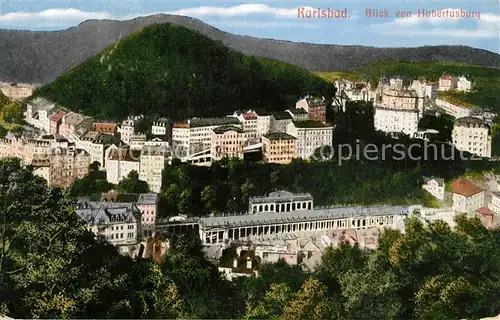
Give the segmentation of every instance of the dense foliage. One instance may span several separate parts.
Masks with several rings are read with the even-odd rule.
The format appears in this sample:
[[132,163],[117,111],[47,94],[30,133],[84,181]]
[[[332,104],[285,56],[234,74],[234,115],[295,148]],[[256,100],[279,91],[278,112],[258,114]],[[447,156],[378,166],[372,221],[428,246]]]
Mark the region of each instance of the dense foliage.
[[166,116],[176,120],[182,120],[194,116],[222,116],[239,109],[255,108],[284,109],[290,101],[295,102],[298,94],[319,94],[331,99],[334,92],[333,86],[308,71],[282,62],[262,60],[233,51],[223,45],[186,28],[167,24],[149,26],[118,42],[91,59],[71,69],[52,83],[39,89],[36,94],[45,96],[73,110],[104,119],[121,119],[129,115],[140,114]]
[[10,101],[0,90],[0,137],[5,137],[5,136],[9,130],[15,131],[19,129],[22,124],[24,123],[23,108],[21,103],[17,101]]
[[0,219],[2,223],[0,242],[0,314],[18,318],[126,318],[145,319],[168,318],[320,319],[456,319],[491,316],[500,313],[500,252],[494,249],[500,245],[500,230],[486,230],[478,220],[459,216],[454,231],[442,221],[426,224],[410,217],[405,235],[395,231],[385,231],[379,240],[379,249],[369,252],[347,243],[327,249],[320,263],[313,272],[306,272],[299,266],[290,266],[282,261],[261,266],[259,277],[241,278],[232,283],[226,280],[202,253],[201,243],[194,233],[170,237],[170,246],[160,264],[148,259],[133,260],[119,255],[114,247],[94,238],[79,221],[73,209],[74,201],[67,192],[57,189],[47,188],[44,181],[21,167],[18,160],[4,159],[0,161]]
[[457,76],[471,76],[474,80],[475,89],[472,92],[464,93],[455,92],[447,94],[453,98],[496,112],[500,112],[500,69],[460,63],[434,62],[421,62],[417,63],[398,61],[385,61],[371,64],[367,66],[348,72],[327,72],[317,73],[323,78],[331,81],[342,77],[347,79],[358,80],[370,80],[374,86],[378,83],[378,79],[382,76],[390,77],[398,75],[404,77],[408,86],[411,80],[422,76],[432,81],[437,81],[440,76],[445,72]]

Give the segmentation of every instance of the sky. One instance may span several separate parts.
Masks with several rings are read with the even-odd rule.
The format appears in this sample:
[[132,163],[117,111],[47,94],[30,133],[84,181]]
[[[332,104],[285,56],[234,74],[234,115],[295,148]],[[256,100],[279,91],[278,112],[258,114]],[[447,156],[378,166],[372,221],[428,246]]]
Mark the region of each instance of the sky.
[[[410,1],[336,0],[324,1],[261,1],[255,2],[212,0],[201,1],[183,0],[46,0],[0,0],[0,29],[24,29],[38,31],[59,30],[74,26],[88,19],[111,19],[122,20],[159,13],[176,14],[197,18],[219,29],[236,34],[300,42],[345,45],[361,45],[383,47],[411,47],[429,45],[465,45],[500,53],[500,0]],[[317,8],[333,12],[346,10],[347,17],[334,18],[313,18],[307,15]],[[370,17],[367,11],[385,13],[387,17]],[[432,14],[432,10],[436,16],[423,16],[423,12]],[[458,12],[460,17],[451,17],[451,13]]]

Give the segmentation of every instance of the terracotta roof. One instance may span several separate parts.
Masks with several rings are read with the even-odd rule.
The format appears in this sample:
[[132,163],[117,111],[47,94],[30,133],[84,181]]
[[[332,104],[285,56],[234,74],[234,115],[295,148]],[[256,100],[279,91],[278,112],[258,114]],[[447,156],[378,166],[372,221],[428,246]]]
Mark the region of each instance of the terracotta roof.
[[61,112],[54,114],[50,119],[50,121],[57,122],[59,121],[64,117],[65,113],[66,112]]
[[95,131],[100,132],[113,132],[115,131],[117,127],[116,123],[94,123],[93,126]]
[[448,74],[444,74],[439,78],[442,79],[447,80],[451,80],[454,78],[450,75]]
[[452,182],[452,192],[463,196],[468,197],[472,196],[482,191],[484,191],[470,181],[466,179],[458,179]]
[[175,124],[174,122],[173,128],[189,128],[189,124],[186,122],[176,122]]
[[497,227],[498,223],[498,219],[494,212],[489,209],[485,207],[483,207],[477,210],[477,216],[480,220],[483,226],[487,228],[493,228]]

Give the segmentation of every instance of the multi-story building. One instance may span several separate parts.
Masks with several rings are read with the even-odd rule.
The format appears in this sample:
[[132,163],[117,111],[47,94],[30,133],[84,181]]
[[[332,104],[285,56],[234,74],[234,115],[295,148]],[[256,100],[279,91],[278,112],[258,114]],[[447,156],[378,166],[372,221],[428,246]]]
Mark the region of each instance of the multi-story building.
[[212,133],[211,151],[211,155],[214,160],[219,160],[223,158],[236,158],[243,159],[243,149],[245,145],[246,140],[246,136],[244,131],[240,128],[235,126],[228,125],[215,128]]
[[429,83],[429,81],[426,85],[425,90],[425,98],[432,100],[434,100],[436,97],[439,85],[437,84],[439,83]]
[[303,210],[313,210],[313,197],[308,193],[296,194],[286,191],[281,190],[277,191],[271,192],[265,196],[251,197],[249,199],[249,213],[258,214],[276,212],[274,213],[283,212],[291,212]]
[[24,83],[0,83],[0,91],[8,98],[15,101],[24,99],[30,97],[33,93],[34,89],[38,88],[38,84]]
[[175,123],[172,134],[173,140],[173,147],[176,154],[181,154],[190,155],[207,150],[211,150],[212,137],[213,129],[222,126],[230,125],[242,129],[242,124],[236,117],[225,117],[221,118],[193,118],[188,120],[187,124]]
[[473,83],[472,79],[468,78],[465,76],[461,76],[458,78],[457,85],[457,90],[460,91],[467,92],[471,91],[473,87]]
[[382,86],[381,94],[378,94],[375,100],[375,107],[374,124],[376,129],[388,133],[403,133],[412,136],[418,131],[419,111],[417,104],[417,94],[413,90],[396,89],[393,87]]
[[500,215],[500,192],[491,192],[492,197],[489,203],[488,204],[488,209],[489,209],[494,213],[497,215]]
[[326,102],[324,98],[306,96],[306,97],[300,100],[296,104],[296,108],[303,108],[308,114],[308,120],[318,121],[326,123]]
[[278,112],[274,112],[273,111],[271,120],[272,120],[271,132],[286,132],[288,124],[292,122],[292,117],[288,112],[284,111],[276,111]]
[[134,203],[97,202],[92,202],[84,200],[77,201],[76,213],[86,224],[88,229],[98,237],[101,237],[119,248],[120,253],[133,256],[137,255],[137,244],[141,241],[142,237],[141,212]]
[[484,206],[484,191],[469,180],[465,179],[458,179],[452,182],[453,206],[453,210],[460,213],[471,213],[480,208]]
[[165,118],[161,118],[153,122],[151,130],[152,135],[159,136],[167,137],[168,134],[169,136],[170,121]]
[[392,76],[389,80],[389,83],[390,87],[397,89],[402,89],[403,87],[403,79],[401,77],[397,76],[393,77]]
[[111,135],[115,135],[117,132],[117,125],[116,123],[106,122],[94,122],[92,128],[92,130],[100,133],[103,133]]
[[143,228],[143,232],[145,236],[150,236],[148,237],[154,236],[158,206],[158,193],[150,193],[146,194],[140,194],[136,204],[142,215],[142,219],[141,223]]
[[146,144],[147,138],[146,134],[136,133],[134,133],[130,138],[129,145],[131,149],[137,150],[141,150],[145,145]]
[[259,138],[268,133],[271,132],[272,126],[272,114],[270,113],[264,112],[260,112],[257,117],[257,134]]
[[91,163],[98,162],[100,166],[105,166],[105,151],[112,145],[114,141],[114,137],[112,135],[98,132],[96,131],[88,131],[87,133],[74,142],[77,148],[82,149],[86,151],[90,154],[91,159]]
[[464,102],[454,102],[454,103],[444,100],[444,98],[438,98],[435,100],[436,106],[437,106],[442,109],[445,113],[457,118],[467,117],[471,115],[471,110],[472,112],[473,107],[471,104]]
[[297,157],[297,138],[291,135],[284,132],[276,132],[262,136],[262,146],[263,160],[269,163],[273,163],[284,164],[290,163],[293,159]]
[[304,121],[308,120],[308,113],[302,108],[294,108],[290,109],[287,109],[286,112],[288,112],[292,118],[293,121]]
[[150,189],[153,192],[159,193],[161,189],[162,185],[162,174],[165,164],[167,153],[167,149],[163,147],[151,146],[143,146],[140,157],[140,166],[139,179],[147,182]]
[[72,187],[73,182],[84,177],[88,172],[90,163],[90,156],[85,150],[77,149],[74,146],[70,146],[66,149],[55,149],[50,156],[50,180],[51,186],[66,188]]
[[481,119],[474,117],[465,117],[455,120],[452,135],[453,143],[456,149],[480,156],[480,157],[489,158],[491,157],[491,148],[492,144],[491,135],[491,131],[489,125]]
[[333,133],[334,127],[323,123],[319,121],[313,121],[309,120],[307,121],[294,121],[289,124],[287,128],[287,133],[297,138],[297,157],[304,159],[308,159],[314,154],[315,150],[323,146],[331,146],[333,142]]
[[441,91],[447,91],[454,90],[456,86],[456,79],[454,76],[444,73],[439,79],[439,86],[438,90]]
[[71,112],[65,115],[62,119],[61,125],[60,126],[59,133],[64,136],[70,141],[73,142],[74,138],[73,133],[75,132],[75,128],[83,121],[86,120],[86,125],[91,125],[92,118],[88,117],[84,117],[83,115],[77,113]]
[[128,118],[127,120],[123,121],[118,131],[120,133],[121,139],[124,143],[128,145],[130,144],[130,140],[132,136],[135,132],[135,120],[132,118]]
[[444,179],[440,178],[428,177],[423,177],[424,181],[422,188],[430,193],[435,197],[440,200],[444,200],[445,190]]
[[245,112],[236,112],[229,117],[234,117],[238,119],[242,124],[242,128],[245,133],[246,138],[248,142],[257,141],[260,136],[258,134],[258,116],[253,110],[249,110]]
[[62,120],[66,113],[63,111],[62,111],[52,115],[50,118],[50,128],[49,133],[54,134],[59,134],[59,129],[62,123]]
[[48,114],[55,106],[55,103],[44,98],[38,97],[34,99],[27,102],[25,117],[25,121],[29,124],[39,129],[45,130],[46,132],[50,132],[50,122]]
[[141,151],[128,148],[112,148],[108,154],[107,158],[105,162],[105,167],[106,171],[107,181],[113,184],[117,184],[124,179],[128,177],[129,173],[132,171],[140,172],[140,157]]

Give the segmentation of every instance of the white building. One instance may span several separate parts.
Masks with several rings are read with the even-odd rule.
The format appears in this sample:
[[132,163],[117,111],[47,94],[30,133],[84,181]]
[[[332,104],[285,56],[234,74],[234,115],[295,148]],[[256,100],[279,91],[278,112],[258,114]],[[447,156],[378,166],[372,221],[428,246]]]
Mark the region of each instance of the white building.
[[90,154],[91,158],[91,163],[98,162],[100,166],[105,167],[105,152],[113,143],[114,139],[112,135],[101,133],[94,131],[89,131],[77,140],[75,138],[75,144],[77,148],[82,149],[86,151]]
[[454,123],[454,126],[452,134],[452,140],[456,149],[480,156],[480,157],[489,158],[491,157],[491,146],[492,148],[491,131],[489,125],[482,120],[474,117],[466,117],[457,119]]
[[403,133],[408,135],[413,136],[418,132],[418,128],[419,114],[418,109],[411,110],[399,109],[386,108],[378,106],[375,108],[374,123],[375,129],[388,133]]
[[468,117],[471,113],[472,107],[473,106],[469,104],[464,102],[459,105],[450,102],[442,99],[437,98],[435,101],[436,105],[442,109],[443,109],[445,113],[450,115],[456,118]]
[[215,160],[219,160],[226,157],[229,158],[233,158],[244,159],[244,148],[246,140],[246,136],[244,131],[240,128],[235,126],[227,125],[225,126],[218,127],[212,130],[211,153],[211,157]]
[[135,131],[135,120],[131,118],[126,119],[128,120],[123,121],[118,131],[121,135],[121,139],[125,144],[129,145],[131,137],[134,135]]
[[271,132],[286,132],[288,125],[288,124],[292,122],[292,117],[289,113],[285,111],[280,111],[282,112],[274,112],[273,111],[271,120],[272,120]]
[[466,92],[471,91],[473,87],[473,81],[464,76],[460,76],[458,79],[457,84],[457,91],[461,91]]
[[424,140],[429,141],[429,136],[431,135],[435,135],[439,133],[439,131],[432,129],[427,129],[425,130],[418,130],[413,136],[414,139],[420,139]]
[[445,188],[444,179],[440,178],[428,177],[423,177],[424,181],[422,188],[430,193],[436,198],[440,200],[444,200],[445,192]]
[[109,153],[106,160],[105,165],[107,179],[108,183],[117,184],[128,176],[131,171],[136,171],[138,174],[140,171],[140,155],[141,151],[127,148],[112,148]]
[[470,181],[466,179],[457,179],[452,183],[453,203],[453,210],[459,213],[471,213],[480,208],[484,206],[484,191],[480,188]]
[[136,133],[134,133],[130,138],[130,142],[129,144],[130,148],[136,150],[140,150],[144,147],[147,140],[146,134]]
[[434,100],[436,97],[438,89],[438,84],[436,83],[427,83],[425,87],[425,98],[432,100]]
[[77,204],[76,212],[81,219],[86,223],[88,229],[94,233],[97,237],[101,237],[119,248],[120,253],[132,256],[136,255],[137,245],[140,241],[142,237],[141,216],[141,212],[134,203],[95,202],[80,200]]
[[491,192],[492,196],[492,198],[490,202],[488,204],[488,208],[495,213],[495,214],[500,215],[500,192],[496,191],[498,192]]
[[234,117],[238,119],[242,124],[242,128],[245,133],[245,138],[246,136],[247,141],[258,141],[259,137],[257,128],[258,126],[258,116],[253,110],[249,110],[245,112],[236,112],[229,117]]
[[447,91],[454,90],[456,86],[456,79],[454,76],[447,74],[443,74],[439,79],[439,86],[438,90],[441,91]]
[[38,97],[34,99],[29,101],[28,100],[25,115],[25,121],[30,124],[39,129],[41,129],[48,133],[50,132],[50,119],[49,112],[55,107],[55,103],[44,98]]
[[190,155],[211,149],[212,133],[215,128],[226,125],[230,125],[238,127],[242,129],[242,124],[236,117],[225,117],[221,118],[190,118],[187,123],[175,123],[172,132],[172,142],[175,154],[179,154]]
[[139,179],[147,182],[149,187],[152,192],[159,193],[161,189],[162,183],[162,173],[165,166],[166,156],[166,148],[162,147],[150,146],[144,146],[141,152],[140,159],[140,166]]
[[168,132],[169,124],[169,120],[164,118],[160,118],[152,124],[152,126],[151,131],[152,135],[161,136],[166,136]]
[[262,113],[257,115],[257,133],[258,137],[260,137],[267,134],[271,132],[272,126],[272,114],[268,113]]
[[294,121],[288,124],[287,129],[287,133],[297,138],[297,157],[304,159],[308,159],[314,154],[315,150],[323,146],[331,146],[333,142],[333,133],[334,127],[318,121],[307,120],[309,121]]
[[304,210],[312,210],[314,206],[313,203],[313,197],[308,193],[296,194],[286,191],[281,190],[272,192],[265,196],[249,197],[249,207],[248,212],[254,214],[267,213],[276,212],[274,213],[285,212],[290,212]]
[[395,77],[391,77],[389,81],[390,87],[397,88],[402,88],[403,86],[403,81],[401,77],[397,76]]
[[286,112],[288,112],[292,118],[293,121],[304,121],[308,120],[308,113],[302,108],[294,108],[290,109],[287,109]]

